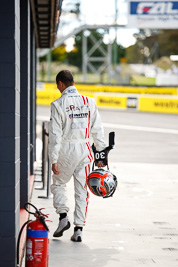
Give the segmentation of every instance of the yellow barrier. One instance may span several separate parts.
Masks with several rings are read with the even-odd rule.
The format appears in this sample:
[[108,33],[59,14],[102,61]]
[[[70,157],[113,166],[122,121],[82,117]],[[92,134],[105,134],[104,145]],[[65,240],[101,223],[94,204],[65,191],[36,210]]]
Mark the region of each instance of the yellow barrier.
[[140,97],[139,110],[145,112],[150,112],[167,113],[178,114],[178,99],[168,98],[162,98]]
[[[61,96],[61,93],[56,89],[54,92],[53,90],[49,92],[50,91],[46,91],[40,90],[42,91],[37,91],[37,102],[36,100],[37,105],[50,105],[51,103],[52,102],[57,99]],[[81,92],[79,93],[86,95],[84,96],[94,97],[94,93],[90,93]]]
[[56,90],[56,92],[51,92],[51,93],[44,91],[37,91],[37,99],[36,101],[37,105],[50,105],[51,101],[52,102],[61,96],[61,93],[60,92]]
[[110,95],[111,96],[106,95],[108,96],[102,95],[98,95],[94,98],[96,99],[96,103],[98,107],[116,108],[120,109],[123,108],[121,109],[126,109],[127,105],[126,107],[127,97],[112,96]]
[[95,93],[93,92],[80,91],[79,90],[80,94],[90,97],[95,98]]
[[[80,84],[76,84],[76,86],[79,92],[82,91],[87,93],[88,92],[106,92],[121,93],[125,93],[144,94],[154,94],[173,95],[178,95],[178,88],[176,87],[148,87],[128,86],[123,86],[95,85]],[[53,90],[57,90],[56,84],[54,83],[44,83],[44,90],[47,91],[51,92]]]
[[[94,97],[98,107],[107,108],[124,109],[128,108],[137,109],[138,111],[149,112],[167,113],[178,114],[178,97],[174,96],[161,96],[137,94],[134,92],[142,92],[146,91],[154,94],[157,92],[164,94],[164,95],[169,92],[169,94],[177,95],[177,87],[167,88],[168,87],[162,88],[156,88],[124,87],[115,87],[92,85],[76,85],[76,86],[80,93],[86,96]],[[49,105],[55,100],[61,96],[61,94],[56,87],[56,83],[41,83],[38,91],[37,89],[37,105]],[[113,90],[112,93],[108,93],[104,92],[98,93],[101,89],[101,88],[105,90]],[[113,93],[120,89],[124,90],[124,94],[117,93]]]

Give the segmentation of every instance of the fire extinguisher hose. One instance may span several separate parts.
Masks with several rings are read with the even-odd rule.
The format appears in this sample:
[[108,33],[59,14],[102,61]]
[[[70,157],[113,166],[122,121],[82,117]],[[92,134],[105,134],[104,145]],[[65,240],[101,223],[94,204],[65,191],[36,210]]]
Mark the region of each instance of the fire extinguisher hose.
[[19,252],[20,244],[20,240],[24,227],[31,221],[33,220],[29,220],[25,222],[22,227],[19,233],[17,244],[17,267],[19,267]]

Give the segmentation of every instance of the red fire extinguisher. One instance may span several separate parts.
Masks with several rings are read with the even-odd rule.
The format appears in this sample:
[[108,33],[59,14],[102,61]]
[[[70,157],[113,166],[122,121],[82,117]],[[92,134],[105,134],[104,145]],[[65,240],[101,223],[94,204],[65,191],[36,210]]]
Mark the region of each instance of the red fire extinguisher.
[[[19,244],[21,232],[27,223],[27,229],[26,248],[26,255],[25,266],[28,267],[48,267],[49,251],[49,241],[48,234],[49,230],[47,225],[46,224],[45,219],[49,216],[44,214],[33,205],[30,203],[25,203],[24,207],[28,213],[32,214],[36,217],[35,221],[28,220],[23,226],[19,234],[19,238],[18,242]],[[35,209],[35,213],[29,211],[27,207],[29,205],[31,206]],[[18,243],[17,262],[17,266],[19,266],[19,258],[18,260],[19,254],[19,245]]]

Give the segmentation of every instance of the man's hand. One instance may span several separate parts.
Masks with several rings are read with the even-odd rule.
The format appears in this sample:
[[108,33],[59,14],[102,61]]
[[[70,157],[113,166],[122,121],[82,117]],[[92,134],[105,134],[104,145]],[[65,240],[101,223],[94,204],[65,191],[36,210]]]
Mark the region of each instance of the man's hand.
[[58,168],[58,163],[53,163],[52,166],[52,170],[55,175],[61,174],[60,173],[60,172]]
[[107,166],[103,164],[104,163],[100,161],[97,163],[97,167],[99,168]]

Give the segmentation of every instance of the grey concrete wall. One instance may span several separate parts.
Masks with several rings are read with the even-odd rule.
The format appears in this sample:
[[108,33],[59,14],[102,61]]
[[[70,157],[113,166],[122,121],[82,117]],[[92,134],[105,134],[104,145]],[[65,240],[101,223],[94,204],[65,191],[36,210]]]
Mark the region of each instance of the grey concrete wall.
[[20,150],[21,166],[20,170],[21,174],[20,185],[20,205],[22,209],[24,207],[24,203],[29,200],[29,185],[30,163],[30,57],[30,42],[31,44],[30,35],[30,5],[29,0],[20,0],[20,23],[21,27],[20,42],[21,51],[20,60],[21,70],[20,83],[21,87],[20,106],[20,135],[21,139],[20,146]]
[[20,5],[19,0],[2,0],[0,4],[1,5],[0,12],[0,90],[1,95],[0,100],[0,168],[0,266],[7,267],[15,266],[17,237],[19,229],[20,187]]
[[[33,32],[30,4],[30,0],[0,0],[0,91],[1,95],[0,100],[0,266],[7,267],[16,266],[16,248],[20,225],[20,207],[23,208],[26,201],[29,201],[29,179],[30,171],[33,175],[33,163],[35,159],[36,143],[36,52],[34,30]],[[30,153],[30,142],[32,148]]]

